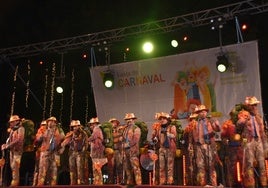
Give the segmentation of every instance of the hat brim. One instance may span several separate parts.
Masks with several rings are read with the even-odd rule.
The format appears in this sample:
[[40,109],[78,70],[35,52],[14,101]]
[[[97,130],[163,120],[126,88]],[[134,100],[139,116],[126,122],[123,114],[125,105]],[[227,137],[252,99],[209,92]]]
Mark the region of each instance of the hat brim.
[[248,104],[249,105],[256,105],[262,103],[260,101],[256,101],[256,102]]
[[121,123],[117,120],[111,120],[110,123],[115,122],[118,124]]
[[46,122],[53,121],[57,123],[59,122],[56,120],[49,119],[47,120],[46,121]]
[[137,117],[132,117],[134,118],[124,118],[124,120],[137,119]]
[[8,123],[15,122],[16,121],[20,121],[22,119],[16,119],[14,120],[8,121]]
[[169,119],[169,117],[164,116],[160,116],[159,115],[158,120],[161,118]]
[[194,113],[198,113],[204,111],[208,112],[210,110],[206,109],[202,109],[200,110],[194,111]]

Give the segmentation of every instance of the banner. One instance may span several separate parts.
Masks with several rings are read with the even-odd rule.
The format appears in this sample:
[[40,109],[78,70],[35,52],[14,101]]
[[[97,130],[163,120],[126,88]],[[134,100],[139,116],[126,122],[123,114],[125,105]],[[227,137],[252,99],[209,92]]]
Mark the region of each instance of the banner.
[[[187,123],[187,118],[193,109],[195,105],[203,104],[208,108],[211,115],[218,118],[222,124],[224,120],[229,119],[229,113],[236,103],[244,103],[245,96],[255,96],[261,101],[261,93],[259,69],[258,48],[256,41],[251,41],[222,47],[222,51],[226,54],[231,65],[227,72],[221,73],[217,71],[216,66],[217,58],[220,54],[221,48],[214,48],[197,51],[158,58],[110,65],[110,67],[104,66],[99,66],[91,68],[91,75],[96,107],[97,114],[101,122],[107,121],[112,117],[118,118],[123,125],[125,113],[134,113],[139,120],[151,125],[155,121],[154,117],[156,112],[164,112],[171,113],[180,119],[184,125]],[[105,71],[113,72],[115,80],[115,87],[111,89],[104,88],[102,77]]]

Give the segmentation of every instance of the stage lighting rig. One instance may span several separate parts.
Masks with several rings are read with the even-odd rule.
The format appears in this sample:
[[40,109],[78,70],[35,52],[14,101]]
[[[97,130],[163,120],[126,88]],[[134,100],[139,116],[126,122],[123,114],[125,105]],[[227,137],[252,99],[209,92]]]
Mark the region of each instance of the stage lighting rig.
[[216,66],[218,71],[222,73],[226,71],[227,71],[230,66],[230,63],[229,63],[227,55],[222,53],[222,55],[221,53],[218,57],[217,55],[217,59]]
[[108,89],[112,89],[114,86],[114,76],[109,70],[107,73],[106,71],[103,75],[103,82],[104,86]]

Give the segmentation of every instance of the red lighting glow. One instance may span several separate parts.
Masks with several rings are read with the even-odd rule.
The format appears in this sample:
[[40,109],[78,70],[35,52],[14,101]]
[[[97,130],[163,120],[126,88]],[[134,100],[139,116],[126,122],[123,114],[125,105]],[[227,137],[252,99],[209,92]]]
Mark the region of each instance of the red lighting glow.
[[243,29],[241,30],[246,30],[248,28],[246,24],[243,24],[241,28]]
[[83,54],[82,56],[84,60],[85,59],[87,58],[87,54]]

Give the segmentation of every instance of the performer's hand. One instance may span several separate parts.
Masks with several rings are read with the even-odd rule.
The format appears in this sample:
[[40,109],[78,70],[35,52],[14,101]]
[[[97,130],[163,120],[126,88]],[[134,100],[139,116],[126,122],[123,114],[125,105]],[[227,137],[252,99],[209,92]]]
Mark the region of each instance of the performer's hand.
[[7,144],[3,144],[1,147],[1,150],[7,149]]
[[171,133],[167,132],[167,137],[170,138],[175,138],[175,135]]
[[98,170],[98,171],[101,170],[102,166],[102,164],[98,162],[97,162],[95,163],[94,164],[94,168]]
[[63,154],[65,149],[65,146],[61,146],[59,150],[58,151],[59,154]]
[[150,158],[154,161],[158,160],[158,155],[154,153],[149,153]]

